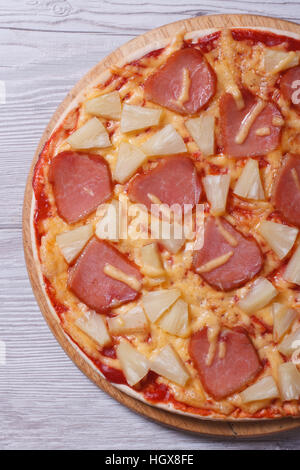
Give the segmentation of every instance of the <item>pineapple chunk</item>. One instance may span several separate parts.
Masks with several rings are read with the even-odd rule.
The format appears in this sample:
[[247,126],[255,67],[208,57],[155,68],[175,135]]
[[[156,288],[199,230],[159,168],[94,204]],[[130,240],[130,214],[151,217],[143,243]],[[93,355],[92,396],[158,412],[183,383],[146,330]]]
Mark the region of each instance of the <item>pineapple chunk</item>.
[[155,358],[151,360],[150,366],[151,370],[171,381],[184,387],[189,377],[189,373],[188,373],[184,364],[181,359],[170,344],[163,348]]
[[264,191],[262,185],[259,170],[258,162],[253,159],[249,159],[242,172],[236,184],[234,191],[236,195],[246,199],[263,200],[265,199]]
[[240,395],[243,402],[246,403],[262,400],[268,400],[273,399],[279,397],[279,392],[275,381],[272,376],[267,376],[258,381],[243,391]]
[[86,112],[98,116],[102,116],[106,118],[116,120],[120,119],[121,115],[121,103],[120,96],[117,90],[109,93],[99,96],[89,100],[85,104],[85,108]]
[[300,244],[297,249],[291,258],[287,266],[283,275],[284,280],[295,284],[300,285]]
[[111,145],[109,137],[107,132],[101,121],[95,117],[88,121],[81,127],[78,129],[67,138],[67,141],[73,149],[80,149],[103,148],[108,147]]
[[98,216],[102,216],[101,220],[97,223],[95,232],[97,237],[100,239],[105,239],[113,241],[118,241],[120,233],[119,208],[119,202],[115,200],[111,200],[113,201],[109,204],[105,204],[98,207],[96,215]]
[[226,174],[224,175],[209,175],[203,178],[203,183],[208,201],[211,206],[211,210],[212,214],[217,215],[222,215],[225,211],[230,183],[230,174]]
[[109,317],[107,320],[110,333],[114,335],[120,335],[127,334],[144,332],[148,330],[148,322],[143,310],[141,306],[136,306],[127,312],[120,314],[115,317]]
[[143,299],[142,298],[144,308],[147,315],[149,319],[153,323],[158,320],[161,316],[179,297],[181,293],[178,289],[163,289],[144,294]]
[[291,67],[297,66],[299,62],[299,57],[295,51],[286,52],[278,50],[270,49],[265,49],[263,55],[262,66],[265,72],[273,74],[278,73]]
[[178,299],[173,305],[170,310],[166,312],[160,320],[158,324],[161,329],[169,333],[181,337],[187,337],[190,331],[189,326],[189,319],[188,304],[184,301],[182,299]]
[[273,336],[275,341],[279,341],[285,334],[290,328],[297,316],[296,310],[289,308],[282,304],[278,303],[273,303],[272,307],[273,321]]
[[74,229],[67,232],[64,232],[56,236],[56,241],[65,259],[69,264],[77,257],[93,234],[93,228],[92,224],[87,224]]
[[183,153],[187,152],[186,146],[181,136],[176,130],[172,124],[168,124],[149,138],[141,147],[144,152],[148,155],[165,155]]
[[149,368],[149,362],[147,358],[127,342],[121,342],[117,347],[117,357],[119,360],[127,381],[130,386],[134,386],[143,379],[148,372]]
[[300,327],[293,332],[286,336],[279,345],[278,347],[278,351],[287,356],[289,356],[296,350],[300,347]]
[[300,396],[300,374],[297,368],[297,366],[290,362],[281,364],[278,368],[278,373],[279,385],[281,396],[284,401],[298,400]]
[[185,125],[188,131],[191,135],[201,151],[204,156],[208,156],[214,154],[215,140],[214,131],[215,123],[215,119],[213,116],[206,113],[202,113],[198,118],[193,118],[186,121]]
[[133,145],[126,142],[121,142],[118,153],[118,157],[116,165],[114,172],[114,179],[118,182],[123,184],[134,174],[139,167],[143,165],[147,158],[145,154],[137,147]]
[[167,249],[170,253],[176,254],[182,247],[185,243],[184,231],[184,227],[176,222],[170,224],[167,220],[159,219],[152,215],[151,220],[151,237],[156,240]]
[[258,230],[263,237],[274,251],[278,255],[279,259],[283,259],[288,253],[291,249],[296,239],[298,233],[298,229],[281,224],[270,221],[262,221],[259,226]]
[[103,316],[94,312],[87,312],[89,313],[85,316],[78,318],[75,323],[79,329],[80,329],[102,347],[103,347],[111,343],[111,339],[106,326],[105,320]]
[[175,254],[181,249],[185,242],[185,239],[177,239],[169,238],[171,239],[160,240],[160,244],[164,246],[170,253]]
[[141,106],[139,106],[124,104],[121,117],[121,132],[125,133],[149,127],[158,125],[160,120],[162,111],[158,109],[148,108]]
[[256,280],[253,284],[250,290],[245,297],[240,300],[238,304],[240,308],[248,314],[252,314],[257,310],[259,310],[267,305],[278,293],[276,289],[272,284],[272,283],[265,278],[261,277]]
[[146,245],[141,248],[142,270],[147,276],[153,277],[162,276],[165,272],[162,263],[160,255],[156,243],[152,243],[147,245]]

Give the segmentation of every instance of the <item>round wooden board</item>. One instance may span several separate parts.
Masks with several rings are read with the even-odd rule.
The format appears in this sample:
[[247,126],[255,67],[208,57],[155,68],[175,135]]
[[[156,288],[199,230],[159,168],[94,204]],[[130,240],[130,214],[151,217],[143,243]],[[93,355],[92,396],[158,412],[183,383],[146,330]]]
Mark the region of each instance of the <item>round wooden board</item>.
[[157,41],[165,40],[172,37],[183,26],[187,32],[214,28],[235,27],[265,27],[300,34],[300,25],[278,19],[253,15],[213,15],[192,18],[169,24],[150,31],[132,40],[119,48],[101,61],[82,78],[69,93],[60,105],[49,123],[40,141],[34,157],[26,185],[23,210],[23,237],[25,257],[29,276],[36,299],[43,314],[52,332],[64,350],[80,369],[103,390],[124,405],[136,412],[146,417],[173,428],[205,435],[235,437],[255,437],[292,429],[300,426],[300,419],[279,419],[275,420],[228,422],[189,417],[166,411],[146,404],[123,393],[99,375],[66,338],[60,325],[51,312],[39,278],[38,267],[33,254],[30,221],[33,192],[32,191],[32,182],[33,170],[42,149],[65,110],[70,107],[78,95],[82,91],[102,73],[113,65],[125,59],[133,53]]

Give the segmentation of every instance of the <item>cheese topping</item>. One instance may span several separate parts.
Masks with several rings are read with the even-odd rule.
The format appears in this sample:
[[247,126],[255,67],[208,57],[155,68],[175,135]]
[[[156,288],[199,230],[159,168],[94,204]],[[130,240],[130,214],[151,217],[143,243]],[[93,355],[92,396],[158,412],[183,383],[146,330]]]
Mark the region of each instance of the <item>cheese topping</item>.
[[159,208],[158,208],[162,215],[170,222],[174,221],[173,220],[173,213],[166,204],[163,204],[160,199],[156,196],[150,193],[148,193],[147,196],[153,204],[159,205]]
[[242,144],[246,139],[249,133],[252,126],[256,119],[265,107],[267,105],[261,100],[259,100],[253,107],[245,117],[242,122],[239,130],[235,138],[235,142],[238,144]]
[[286,56],[286,57],[279,62],[273,69],[271,73],[274,74],[278,73],[292,66],[294,66],[298,64],[299,63],[299,59],[295,51],[290,51]]
[[226,354],[226,342],[224,341],[220,341],[219,346],[219,357],[220,359],[224,359]]
[[106,264],[103,270],[105,274],[113,279],[117,280],[126,284],[133,289],[137,291],[141,290],[141,283],[133,276],[129,276],[119,269],[109,264]]
[[238,109],[240,110],[244,108],[244,102],[242,94],[234,79],[233,70],[232,65],[233,67],[232,52],[232,36],[230,30],[226,29],[222,34],[221,39],[221,44],[219,56],[219,61],[215,63],[216,72],[222,76],[222,82],[225,86],[226,92],[231,94],[235,100]]
[[185,68],[183,69],[182,88],[180,94],[177,100],[180,105],[182,105],[189,100],[189,93],[191,82],[189,71],[189,70]]
[[292,176],[295,183],[299,191],[300,191],[300,183],[299,179],[298,174],[295,168],[294,167],[291,171]]
[[224,238],[232,247],[236,247],[238,245],[238,241],[234,238],[234,236],[227,231],[222,224],[219,218],[217,216],[215,220],[219,231]]
[[218,337],[220,330],[219,326],[217,326],[213,328],[208,328],[207,333],[209,344],[209,350],[206,359],[206,364],[207,366],[211,366],[214,360],[215,355],[217,347]]
[[228,261],[233,255],[233,251],[231,251],[214,259],[208,262],[201,266],[196,269],[197,273],[200,273],[209,272],[219,267],[228,262]]
[[156,196],[151,193],[148,193],[147,196],[153,204],[160,204],[158,205],[162,204],[161,200]]
[[256,135],[261,136],[265,136],[270,135],[271,131],[270,127],[263,127],[256,130]]
[[277,127],[282,127],[284,124],[284,120],[279,116],[274,116],[272,119],[272,125],[276,126]]

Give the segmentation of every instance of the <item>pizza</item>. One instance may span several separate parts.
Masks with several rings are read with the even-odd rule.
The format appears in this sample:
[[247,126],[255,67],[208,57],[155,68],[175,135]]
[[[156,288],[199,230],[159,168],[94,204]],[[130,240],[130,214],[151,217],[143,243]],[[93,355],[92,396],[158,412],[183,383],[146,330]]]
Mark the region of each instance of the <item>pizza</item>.
[[241,28],[185,33],[181,31],[167,44],[155,44],[119,65],[112,67],[86,88],[62,117],[43,148],[34,170],[32,224],[35,251],[44,290],[52,310],[64,333],[85,359],[106,379],[125,392],[150,404],[183,414],[216,419],[261,419],[300,415],[300,235],[300,38],[268,30]]

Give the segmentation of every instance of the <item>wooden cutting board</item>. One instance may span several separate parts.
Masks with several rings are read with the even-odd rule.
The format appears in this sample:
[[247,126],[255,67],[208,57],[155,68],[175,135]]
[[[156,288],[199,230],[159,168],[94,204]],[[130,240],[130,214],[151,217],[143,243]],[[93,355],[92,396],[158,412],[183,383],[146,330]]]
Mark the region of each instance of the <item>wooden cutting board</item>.
[[51,312],[44,293],[40,283],[37,266],[33,256],[30,223],[30,218],[33,192],[31,184],[34,166],[45,143],[48,139],[64,111],[69,107],[83,89],[92,82],[104,71],[137,51],[154,42],[165,40],[172,37],[183,26],[187,32],[203,29],[246,26],[251,27],[266,27],[300,34],[300,25],[273,18],[251,15],[214,15],[197,17],[176,22],[158,28],[136,38],[125,44],[101,61],[78,82],[58,108],[48,125],[39,143],[33,160],[26,187],[23,210],[23,236],[25,257],[29,276],[35,296],[41,310],[52,332],[65,351],[81,370],[102,389],[125,406],[142,415],[170,427],[206,435],[240,437],[251,437],[269,434],[292,429],[300,426],[300,419],[284,419],[260,421],[226,422],[188,417],[166,411],[153,407],[131,397],[117,389],[98,374],[82,357],[66,338],[59,324]]

